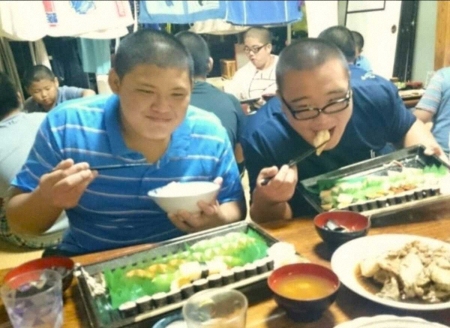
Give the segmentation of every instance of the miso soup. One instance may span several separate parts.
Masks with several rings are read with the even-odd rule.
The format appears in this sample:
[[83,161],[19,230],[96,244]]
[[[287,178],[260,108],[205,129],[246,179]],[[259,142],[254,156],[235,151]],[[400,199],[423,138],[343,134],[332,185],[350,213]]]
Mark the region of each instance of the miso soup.
[[326,279],[312,275],[304,274],[300,275],[293,275],[285,277],[274,284],[274,288],[277,292],[279,294],[284,297],[297,300],[308,300],[321,298],[330,295],[335,289],[334,283]]

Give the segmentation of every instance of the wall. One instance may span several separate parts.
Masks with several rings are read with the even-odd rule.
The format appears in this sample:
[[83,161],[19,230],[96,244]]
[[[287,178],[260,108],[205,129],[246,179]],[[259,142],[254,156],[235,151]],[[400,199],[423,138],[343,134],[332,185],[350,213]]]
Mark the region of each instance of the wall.
[[[437,5],[437,1],[433,1],[421,0],[419,3],[419,12],[418,10],[416,37],[413,62],[412,75],[412,80],[421,81],[425,83],[428,71],[433,71],[434,64],[436,29]],[[338,21],[340,25],[345,25],[345,13],[347,1],[343,0],[338,0]]]
[[416,37],[414,53],[412,75],[412,80],[421,81],[425,83],[428,71],[433,71],[434,67],[435,44],[436,32],[437,2],[435,1],[427,1],[421,0],[419,3],[419,7],[416,31]]
[[345,20],[347,4],[347,0],[338,0],[338,24],[341,25],[345,26]]

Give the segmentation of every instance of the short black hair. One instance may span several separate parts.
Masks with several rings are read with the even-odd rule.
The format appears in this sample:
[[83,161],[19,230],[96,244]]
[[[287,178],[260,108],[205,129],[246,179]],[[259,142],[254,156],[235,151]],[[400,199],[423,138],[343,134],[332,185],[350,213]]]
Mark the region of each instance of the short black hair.
[[347,27],[337,25],[337,26],[330,27],[321,32],[318,37],[329,41],[334,43],[343,53],[347,59],[348,62],[354,62],[356,53],[355,50],[356,45],[351,32]]
[[147,29],[144,29],[128,35],[121,42],[114,58],[114,62],[113,66],[120,79],[121,79],[136,66],[141,65],[155,65],[164,68],[176,68],[188,70],[190,79],[193,79],[193,62],[189,53],[180,41],[173,36],[164,31],[160,31]]
[[184,45],[191,55],[194,65],[194,77],[206,77],[209,72],[209,65],[210,51],[208,46],[206,42],[203,37],[195,33],[188,31],[182,31],[175,35],[178,40]]
[[348,64],[345,57],[336,45],[324,39],[308,38],[304,39],[301,39],[291,44],[282,50],[280,54],[276,69],[276,79],[278,88],[281,92],[283,88],[284,77],[286,73],[292,70],[302,71],[303,70],[311,70],[322,65],[329,60],[336,59],[340,60],[344,69],[348,71]]
[[272,34],[269,29],[262,27],[258,26],[256,27],[252,27],[248,29],[248,30],[244,32],[243,38],[245,41],[245,38],[250,37],[255,38],[259,40],[264,44],[267,44],[272,43]]
[[0,72],[0,120],[7,116],[11,112],[19,108],[20,106],[20,102],[17,93],[17,89],[13,83],[9,76],[2,72]]
[[353,37],[355,42],[355,46],[359,48],[360,51],[364,46],[364,38],[361,33],[360,33],[356,31],[351,31]]
[[37,82],[41,80],[48,80],[52,81],[56,78],[55,77],[54,73],[46,66],[42,65],[35,65],[29,70],[24,74],[24,78],[23,81],[25,88],[26,88],[30,87],[33,82]]

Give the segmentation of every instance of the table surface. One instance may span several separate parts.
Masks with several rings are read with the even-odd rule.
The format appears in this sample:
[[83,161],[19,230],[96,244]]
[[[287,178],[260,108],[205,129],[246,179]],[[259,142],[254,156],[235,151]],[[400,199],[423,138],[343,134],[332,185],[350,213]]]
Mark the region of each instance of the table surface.
[[[365,299],[345,287],[341,286],[336,300],[318,321],[308,323],[294,322],[287,318],[284,311],[278,307],[272,298],[267,298],[255,304],[250,305],[247,318],[247,327],[282,328],[286,327],[327,328],[363,316],[373,316],[383,314],[391,314],[399,316],[416,316],[427,320],[444,324],[450,324],[450,310],[432,311],[409,311],[390,308]],[[444,203],[372,220],[372,226],[368,235],[375,235],[389,233],[403,233],[430,237],[450,242],[450,204]],[[267,223],[262,225],[263,229],[276,238],[294,244],[297,252],[314,262],[329,267],[332,250],[328,248],[316,234],[311,218],[298,218],[288,221]],[[85,311],[81,302],[80,295],[74,278],[73,286],[64,293],[64,327],[89,327]],[[141,245],[122,249],[75,257],[75,261],[85,265],[121,256],[152,247],[151,245]],[[4,306],[0,302],[0,326],[8,320]],[[8,270],[0,270],[1,281]]]

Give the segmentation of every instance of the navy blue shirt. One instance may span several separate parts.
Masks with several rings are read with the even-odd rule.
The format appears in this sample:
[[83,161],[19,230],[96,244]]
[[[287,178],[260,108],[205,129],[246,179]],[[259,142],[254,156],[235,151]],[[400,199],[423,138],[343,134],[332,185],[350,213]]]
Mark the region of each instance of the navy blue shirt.
[[191,98],[190,104],[215,114],[220,120],[227,132],[233,147],[238,142],[243,130],[244,125],[244,121],[246,117],[240,105],[240,103],[236,97],[230,94],[223,92],[207,82],[201,82],[197,81],[194,86]]
[[[415,121],[415,117],[407,110],[398,94],[397,88],[390,82],[383,78],[366,72],[363,75],[358,67],[350,67],[356,74],[352,74],[351,82],[353,93],[353,113],[341,139],[339,143],[334,149],[324,152],[319,156],[310,156],[298,165],[299,181],[332,171],[345,166],[369,159],[372,152],[379,153],[383,150],[387,143],[400,143]],[[281,101],[277,98],[273,98],[262,107],[256,114],[249,116],[245,131],[241,139],[249,177],[251,193],[255,187],[255,181],[261,169],[275,165],[279,167],[312,147],[290,126],[284,113],[281,109]],[[312,208],[307,204],[297,188],[293,198],[289,201],[294,217],[311,213]]]

